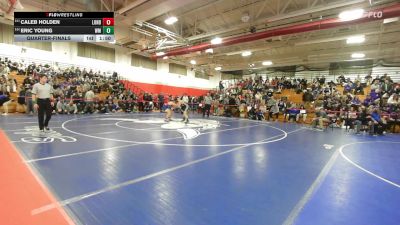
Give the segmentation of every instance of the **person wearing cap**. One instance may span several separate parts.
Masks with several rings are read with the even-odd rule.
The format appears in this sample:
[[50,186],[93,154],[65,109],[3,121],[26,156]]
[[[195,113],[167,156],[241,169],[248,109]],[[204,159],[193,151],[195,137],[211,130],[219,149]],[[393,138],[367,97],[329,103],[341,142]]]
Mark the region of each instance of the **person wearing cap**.
[[51,85],[47,83],[48,77],[47,79],[47,75],[43,74],[40,77],[39,83],[37,83],[33,86],[32,91],[32,100],[34,105],[34,109],[38,111],[38,116],[39,128],[42,132],[50,130],[48,126],[52,114],[52,110],[54,106],[53,89]]

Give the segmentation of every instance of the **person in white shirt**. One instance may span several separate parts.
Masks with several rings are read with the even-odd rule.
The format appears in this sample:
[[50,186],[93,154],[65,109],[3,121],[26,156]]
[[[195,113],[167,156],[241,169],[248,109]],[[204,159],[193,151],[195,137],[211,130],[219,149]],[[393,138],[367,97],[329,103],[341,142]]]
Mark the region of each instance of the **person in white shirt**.
[[185,93],[184,93],[181,99],[184,103],[188,104],[189,102],[189,98],[187,94]]
[[398,105],[399,103],[399,96],[395,93],[393,94],[389,97],[389,98],[387,102],[387,104],[392,105]]
[[179,102],[180,107],[183,114],[183,117],[182,122],[186,123],[186,125],[189,121],[188,119],[189,115],[188,117],[189,104],[188,106],[189,99],[186,93],[181,97],[181,100]]
[[95,96],[94,92],[90,89],[85,93],[84,101],[85,99],[85,104],[86,104],[84,109],[84,113],[90,112],[88,113],[93,113],[94,109],[94,102]]
[[75,105],[72,99],[67,106],[66,104],[66,110],[67,114],[77,114],[78,110],[76,104]]
[[3,65],[5,66],[1,69],[0,67],[0,72],[1,70],[0,75],[0,76],[3,75],[4,75],[7,80],[8,78],[8,74],[9,76],[10,71],[9,67],[7,65]]
[[[52,86],[47,83],[47,75],[42,74],[41,76],[40,74],[40,82],[35,84],[32,89],[32,100],[34,105],[34,109],[38,111],[38,115],[39,127],[40,131],[44,132],[44,130],[49,131],[48,125],[51,118],[52,110],[54,106],[53,90]],[[45,116],[45,112],[46,114],[46,119]]]
[[212,96],[211,98],[210,93],[206,93],[208,94],[204,97],[204,103],[205,105],[203,109],[203,116],[204,118],[207,111],[207,118],[209,117],[210,113],[211,106],[212,102]]
[[58,114],[62,114],[66,113],[64,101],[63,99],[59,98],[57,103],[56,106],[56,111]]

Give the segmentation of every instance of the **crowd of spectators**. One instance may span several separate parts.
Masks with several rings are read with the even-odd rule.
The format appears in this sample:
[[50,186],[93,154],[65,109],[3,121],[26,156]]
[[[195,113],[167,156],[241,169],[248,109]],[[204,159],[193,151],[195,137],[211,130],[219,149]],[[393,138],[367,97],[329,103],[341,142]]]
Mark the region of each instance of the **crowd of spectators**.
[[[352,81],[342,75],[337,78],[336,82],[332,81],[327,82],[324,77],[316,78],[309,82],[304,79],[297,79],[284,77],[278,78],[268,78],[264,79],[260,77],[239,80],[232,84],[224,86],[221,81],[219,87],[219,91],[213,98],[218,99],[220,104],[231,105],[234,107],[224,107],[224,109],[230,111],[230,114],[236,114],[243,117],[247,117],[260,120],[267,119],[273,119],[277,120],[280,114],[284,121],[305,121],[309,112],[315,113],[316,117],[311,122],[311,127],[319,127],[325,129],[327,125],[334,126],[343,126],[353,129],[358,133],[363,129],[368,131],[372,134],[381,134],[386,130],[394,131],[395,126],[399,124],[399,102],[398,97],[400,93],[400,85],[393,82],[389,75],[385,74],[382,76],[377,76],[373,79],[371,75],[367,75],[363,81],[359,77]],[[283,96],[276,98],[276,94],[280,94],[285,89],[290,89],[296,93],[304,93],[300,102],[295,103]],[[363,90],[370,86],[368,93]],[[365,99],[361,100],[360,97],[365,95]]]
[[0,106],[3,106],[3,115],[7,115],[8,113],[8,107],[12,100],[10,97],[10,93],[14,93],[17,92],[17,84],[16,80],[9,77],[10,67],[9,61],[7,61],[0,59]]
[[[73,67],[62,69],[56,68],[49,65],[45,65],[33,63],[27,64],[22,61],[18,63],[7,59],[0,59],[2,67],[0,67],[1,74],[0,87],[0,91],[8,96],[13,92],[17,92],[17,84],[19,88],[18,99],[18,104],[23,107],[24,111],[29,114],[33,114],[34,112],[31,96],[32,96],[31,90],[33,85],[38,82],[40,73],[48,76],[48,82],[53,88],[53,95],[56,100],[54,110],[54,114],[67,114],[102,113],[115,112],[124,110],[129,111],[134,107],[130,107],[132,101],[138,99],[133,92],[125,89],[123,84],[119,82],[117,74],[108,75],[104,72],[82,69],[78,67]],[[15,79],[6,79],[10,71],[17,71],[18,76],[24,76],[23,82],[19,85]],[[97,95],[103,92],[110,93],[105,99],[99,99]],[[3,82],[6,80],[10,82]]]
[[[48,75],[48,82],[53,88],[53,95],[56,100],[53,112],[55,114],[68,114],[107,113],[124,112],[128,113],[135,112],[149,112],[155,110],[163,111],[167,102],[175,99],[178,97],[161,93],[155,94],[142,91],[133,92],[130,88],[125,88],[124,83],[120,81],[117,73],[113,73],[108,75],[104,72],[89,70],[85,68],[73,67],[62,69],[45,64],[27,63],[23,61],[17,62],[13,62],[7,58],[3,59],[0,58],[2,75],[3,74],[2,78],[6,79],[10,71],[17,71],[18,76],[24,76],[23,82],[18,85],[19,89],[18,96],[18,105],[22,107],[22,111],[30,114],[34,113],[33,105],[31,100],[32,94],[31,90],[33,85],[38,82],[40,73]],[[8,97],[10,93],[17,91],[17,81],[11,78],[6,87],[12,91],[3,91]],[[192,108],[198,108],[198,97],[190,97],[190,101],[196,105]],[[101,92],[108,94],[99,98]],[[3,82],[1,82],[0,87],[3,88]],[[15,87],[8,85],[13,83]]]
[[[229,84],[219,82],[219,89],[204,96],[187,96],[191,111],[203,113],[203,116],[211,114],[217,116],[236,116],[259,120],[276,120],[306,122],[309,113],[315,113],[315,118],[310,122],[313,127],[324,127],[331,125],[341,124],[355,129],[357,133],[363,128],[368,127],[369,131],[375,134],[394,127],[398,124],[399,104],[398,96],[400,91],[400,86],[392,81],[388,74],[373,78],[369,74],[362,81],[359,77],[353,81],[342,75],[334,81],[327,82],[324,77],[317,77],[311,80],[283,77],[279,78],[264,78],[260,76],[253,78],[241,79]],[[120,82],[116,73],[107,75],[103,72],[72,67],[61,69],[47,65],[27,64],[22,61],[17,63],[7,59],[0,59],[0,104],[6,105],[11,102],[10,93],[16,92],[19,86],[18,103],[24,107],[26,113],[34,114],[31,98],[31,88],[38,80],[40,74],[46,74],[49,79],[49,83],[53,86],[55,99],[54,114],[112,113],[117,112],[147,112],[155,110],[163,111],[166,103],[182,96],[173,96],[161,93],[146,93],[142,91],[133,91]],[[303,93],[301,101],[294,102],[281,94],[284,89],[289,89],[298,94]],[[23,84],[17,84],[16,80],[8,77],[9,71],[16,71],[20,76],[24,76]],[[109,93],[102,100],[97,97],[102,92]],[[359,96],[367,95],[362,101]],[[370,86],[368,93],[363,90]]]

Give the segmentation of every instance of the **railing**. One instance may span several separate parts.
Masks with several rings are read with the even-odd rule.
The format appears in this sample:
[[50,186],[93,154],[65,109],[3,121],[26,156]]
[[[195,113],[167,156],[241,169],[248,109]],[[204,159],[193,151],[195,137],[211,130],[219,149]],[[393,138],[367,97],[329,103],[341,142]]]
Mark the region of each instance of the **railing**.
[[126,79],[121,79],[120,82],[124,85],[125,89],[130,90],[135,94],[137,95],[141,93],[144,93],[145,91],[139,87],[133,84],[134,83]]

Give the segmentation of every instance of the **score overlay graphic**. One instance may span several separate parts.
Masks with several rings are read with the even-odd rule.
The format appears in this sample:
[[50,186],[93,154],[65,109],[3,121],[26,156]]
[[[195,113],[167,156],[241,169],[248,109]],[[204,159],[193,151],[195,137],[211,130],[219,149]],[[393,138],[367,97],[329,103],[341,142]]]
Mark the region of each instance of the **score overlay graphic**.
[[55,42],[60,41],[64,42],[68,41],[75,42],[112,42],[115,40],[114,33],[114,12],[14,12],[14,41],[19,42],[31,41],[48,42]]

